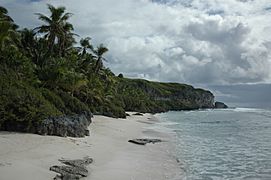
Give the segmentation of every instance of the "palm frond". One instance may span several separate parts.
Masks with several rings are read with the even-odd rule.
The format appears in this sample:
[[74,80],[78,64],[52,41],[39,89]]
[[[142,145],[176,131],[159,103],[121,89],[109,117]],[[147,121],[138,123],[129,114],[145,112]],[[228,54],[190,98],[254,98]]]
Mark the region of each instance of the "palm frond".
[[50,11],[52,15],[51,17],[53,18],[54,15],[59,15],[59,16],[64,13],[66,8],[62,6],[61,7],[57,7],[57,8],[50,4],[47,4],[48,8]]
[[109,50],[102,44],[100,44],[97,48],[97,50],[96,51],[98,56],[101,56]]
[[74,14],[70,13],[66,13],[61,17],[60,21],[66,21]]
[[57,22],[61,19],[62,14],[64,13],[66,8],[64,7],[57,7],[57,8],[52,5],[48,4],[47,6],[51,13],[51,17],[52,21]]
[[89,41],[92,39],[89,37],[85,37],[87,38],[82,38],[80,41],[80,45],[83,47],[88,48],[92,47],[91,46]]
[[5,8],[1,6],[0,7],[0,13],[3,14],[8,14],[8,10]]
[[12,23],[15,21],[9,16],[8,15],[8,10],[5,8],[1,6],[0,7],[0,21],[6,21]]
[[37,27],[32,30],[36,31],[37,29],[37,32],[41,33],[45,33],[49,31],[50,31],[50,26],[46,25],[42,25],[42,26]]
[[40,13],[35,13],[35,15],[40,16],[37,18],[44,22],[50,24],[52,23],[52,20],[48,17]]
[[73,25],[69,23],[65,23],[62,27],[64,31],[73,31],[74,29]]

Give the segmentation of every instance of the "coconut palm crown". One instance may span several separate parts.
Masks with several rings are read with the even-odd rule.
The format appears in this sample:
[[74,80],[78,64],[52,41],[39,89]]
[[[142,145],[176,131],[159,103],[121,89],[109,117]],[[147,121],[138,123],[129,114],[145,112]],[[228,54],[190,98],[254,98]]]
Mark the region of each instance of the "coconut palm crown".
[[55,7],[49,4],[48,3],[48,8],[51,14],[50,17],[47,16],[40,13],[36,13],[36,15],[38,15],[39,20],[43,21],[46,24],[35,28],[40,33],[45,34],[45,36],[44,36],[48,41],[49,49],[49,53],[52,53],[53,47],[56,42],[63,50],[63,45],[66,43],[67,39],[74,35],[70,32],[74,30],[73,25],[66,21],[73,15],[70,13],[66,13],[65,11],[65,7]]

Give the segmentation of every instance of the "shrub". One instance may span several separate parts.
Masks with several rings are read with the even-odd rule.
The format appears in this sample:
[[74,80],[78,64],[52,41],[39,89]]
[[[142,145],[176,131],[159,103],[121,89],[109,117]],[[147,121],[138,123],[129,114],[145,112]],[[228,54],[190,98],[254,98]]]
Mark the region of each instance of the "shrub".
[[0,81],[0,129],[5,130],[27,132],[34,131],[36,124],[42,120],[50,116],[55,116],[63,114],[54,107],[56,106],[51,105],[37,90],[26,83],[13,78],[12,74],[10,73],[6,75],[1,74]]
[[63,91],[59,91],[58,94],[61,98],[64,103],[64,104],[66,108],[66,112],[64,113],[69,114],[80,114],[84,112],[90,112],[90,110],[87,106],[86,104],[85,104],[75,97],[72,96],[68,93]]
[[50,102],[52,104],[60,111],[63,113],[66,113],[67,111],[67,110],[63,101],[59,96],[52,91],[48,90],[50,89],[43,88],[42,87],[41,92],[44,98]]

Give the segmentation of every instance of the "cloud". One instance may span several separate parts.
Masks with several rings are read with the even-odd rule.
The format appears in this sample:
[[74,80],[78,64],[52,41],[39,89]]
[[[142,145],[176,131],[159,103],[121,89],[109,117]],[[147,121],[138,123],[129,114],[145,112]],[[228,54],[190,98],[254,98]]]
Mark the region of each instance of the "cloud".
[[46,0],[33,2],[25,0],[0,0],[1,4],[9,9],[16,22],[22,26],[35,27],[40,23],[33,13],[38,12],[46,13],[46,3],[66,6],[68,11],[75,13],[71,20],[75,26],[76,32],[83,37],[90,36],[95,44],[102,43],[106,44],[110,50],[107,55],[108,65],[116,74],[121,73],[130,77],[142,77],[154,80],[183,82],[195,84],[225,84],[248,83],[271,82],[271,27],[270,23],[271,15],[271,4],[269,0],[204,0],[89,0]]

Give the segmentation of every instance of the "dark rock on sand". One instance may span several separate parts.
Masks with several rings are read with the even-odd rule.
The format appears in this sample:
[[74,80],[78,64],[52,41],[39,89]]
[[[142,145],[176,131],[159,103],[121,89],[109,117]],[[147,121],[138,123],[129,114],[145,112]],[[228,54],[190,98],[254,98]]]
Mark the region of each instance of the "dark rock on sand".
[[143,114],[138,112],[136,113],[132,114],[134,115],[143,116]]
[[64,164],[66,165],[62,166],[54,166],[50,167],[50,171],[53,171],[60,174],[55,177],[54,180],[75,180],[79,179],[83,177],[87,177],[88,175],[88,171],[86,168],[86,166],[93,162],[93,159],[88,157],[87,157],[83,159],[70,160],[60,159],[59,161]]
[[162,142],[162,140],[158,139],[148,139],[144,138],[146,139],[133,139],[128,141],[128,142],[140,145],[146,145],[147,143],[151,143],[156,144],[154,143]]
[[79,115],[67,116],[54,117],[50,117],[44,120],[37,128],[37,133],[41,135],[54,135],[64,137],[68,136],[75,137],[81,137],[88,136],[89,134],[88,126],[90,125],[93,115],[90,113],[85,112],[85,113]]
[[68,174],[64,176],[56,175],[56,177],[52,180],[79,180],[80,178],[80,176],[72,175],[68,175]]
[[78,167],[62,166],[52,166],[51,168],[50,166],[50,171],[52,171],[62,174],[63,178],[64,177],[68,175],[70,177],[77,177],[75,178],[86,177],[88,175],[88,171],[84,168]]
[[64,164],[67,165],[77,167],[84,167],[92,163],[93,161],[93,159],[91,158],[83,158],[85,159],[70,160],[60,159],[59,161]]
[[215,108],[223,108],[221,109],[225,108],[229,108],[228,107],[225,103],[221,102],[215,102]]

